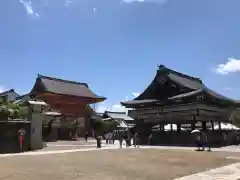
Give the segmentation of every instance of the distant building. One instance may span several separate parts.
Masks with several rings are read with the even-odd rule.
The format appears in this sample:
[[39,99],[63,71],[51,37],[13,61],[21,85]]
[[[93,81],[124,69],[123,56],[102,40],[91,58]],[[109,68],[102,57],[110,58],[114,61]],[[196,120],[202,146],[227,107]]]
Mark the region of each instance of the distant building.
[[129,117],[125,112],[117,112],[105,111],[103,115],[102,116],[103,120],[104,119],[110,118],[108,119],[119,121],[119,127],[122,128],[130,128],[134,127],[135,122],[133,118]]
[[2,92],[1,94],[0,92],[0,97],[3,98],[4,101],[8,102],[12,102],[16,100],[20,95],[13,90],[15,89],[10,89],[10,90]]

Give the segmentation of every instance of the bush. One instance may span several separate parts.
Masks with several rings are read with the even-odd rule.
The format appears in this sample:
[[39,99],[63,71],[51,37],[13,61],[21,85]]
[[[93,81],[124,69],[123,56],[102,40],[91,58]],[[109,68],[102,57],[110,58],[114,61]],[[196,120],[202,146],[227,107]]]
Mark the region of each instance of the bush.
[[23,118],[23,119],[27,118],[28,111],[28,107],[22,107],[17,104],[13,103],[1,102],[0,109],[0,120],[5,120],[12,119]]

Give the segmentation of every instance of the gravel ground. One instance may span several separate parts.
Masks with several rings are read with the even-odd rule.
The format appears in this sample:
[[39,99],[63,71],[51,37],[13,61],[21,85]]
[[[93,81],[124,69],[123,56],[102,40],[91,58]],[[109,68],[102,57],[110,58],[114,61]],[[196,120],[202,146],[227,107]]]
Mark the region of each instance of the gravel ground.
[[0,157],[0,179],[3,180],[78,180],[123,180],[127,179],[130,180],[143,180],[147,179],[152,180],[171,180],[175,178],[180,177],[194,173],[203,171],[236,162],[234,159],[226,159],[225,156],[239,156],[238,154],[217,152],[212,153],[204,152],[198,152],[175,150],[142,149],[141,149],[117,149],[113,150],[92,151],[45,155],[27,156]]

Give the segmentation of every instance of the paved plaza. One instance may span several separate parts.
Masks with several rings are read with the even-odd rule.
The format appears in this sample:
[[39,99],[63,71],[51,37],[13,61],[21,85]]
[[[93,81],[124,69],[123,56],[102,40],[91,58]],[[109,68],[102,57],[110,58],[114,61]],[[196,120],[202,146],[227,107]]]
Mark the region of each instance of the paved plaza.
[[[47,147],[41,150],[16,154],[4,154],[0,155],[0,179],[3,180],[61,180],[76,180],[80,179],[87,180],[89,179],[94,180],[104,179],[105,180],[143,180],[147,179],[152,180],[157,180],[161,179],[166,180],[215,180],[219,179],[224,180],[237,180],[240,176],[240,154],[235,152],[240,152],[238,147],[230,147],[215,149],[213,153],[203,152],[193,152],[194,148],[168,147],[154,147],[142,146],[139,148],[119,148],[117,143],[114,145],[106,145],[103,141],[103,148],[96,148],[96,140],[91,140],[87,143],[80,141],[60,141],[47,143]],[[225,151],[230,150],[230,152]]]
[[239,180],[240,176],[240,163],[235,163],[230,165],[229,165],[218,168],[203,172],[195,174],[180,178],[176,179],[177,180]]
[[89,179],[94,180],[104,179],[105,180],[120,180],[124,179],[139,180],[152,179],[175,180],[217,180],[220,176],[222,180],[236,180],[240,172],[239,168],[240,156],[237,152],[237,147],[228,147],[228,149],[235,149],[231,152],[226,152],[226,148],[221,152],[193,152],[194,148],[164,147],[154,147],[142,146],[139,148],[119,148],[117,143],[114,145],[106,145],[103,141],[103,148],[96,148],[96,141],[91,139],[88,143],[81,141],[60,141],[47,143],[47,147],[41,150],[16,154],[4,154],[0,155],[0,179],[7,180],[55,180],[59,179],[64,180],[76,180],[80,179],[87,180]]

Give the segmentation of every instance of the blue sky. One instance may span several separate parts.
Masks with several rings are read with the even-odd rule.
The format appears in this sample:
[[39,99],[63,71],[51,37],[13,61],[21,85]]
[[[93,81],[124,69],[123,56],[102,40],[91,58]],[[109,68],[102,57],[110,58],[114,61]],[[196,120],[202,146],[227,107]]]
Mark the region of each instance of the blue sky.
[[163,64],[170,68],[201,78],[211,88],[221,93],[240,100],[240,86],[238,82],[240,67],[240,23],[239,0],[132,0],[21,0],[2,0],[0,8],[0,21],[1,25],[0,42],[1,75],[0,80],[0,89],[14,88],[18,93],[27,93],[32,87],[38,73],[88,83],[93,91],[109,98],[102,104],[98,105],[99,110],[106,108],[121,109],[118,105],[120,100],[132,99],[136,93],[143,91],[151,81],[156,73],[157,65]]

